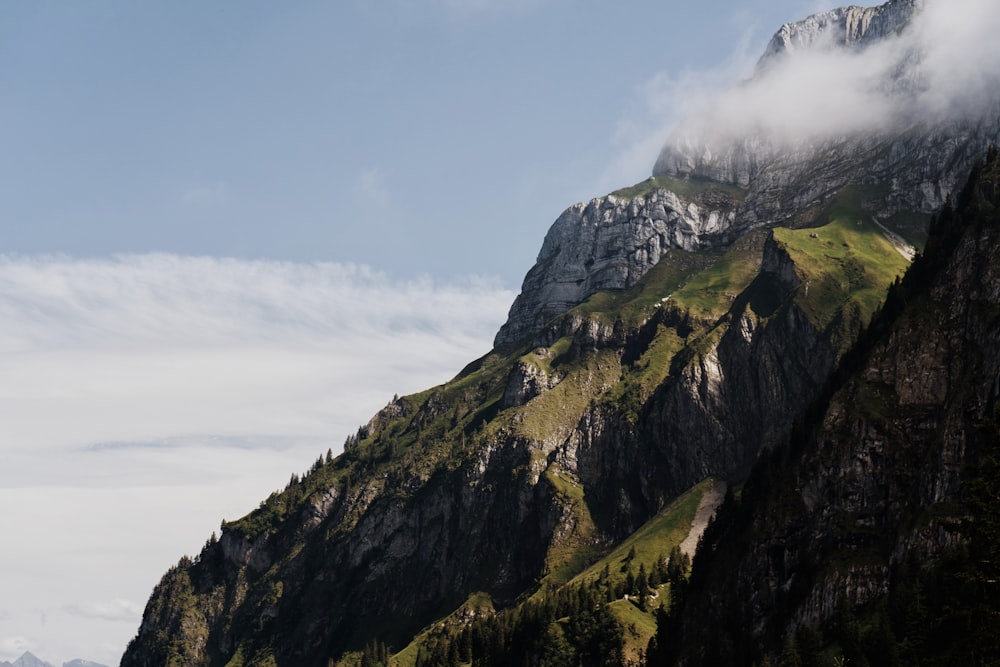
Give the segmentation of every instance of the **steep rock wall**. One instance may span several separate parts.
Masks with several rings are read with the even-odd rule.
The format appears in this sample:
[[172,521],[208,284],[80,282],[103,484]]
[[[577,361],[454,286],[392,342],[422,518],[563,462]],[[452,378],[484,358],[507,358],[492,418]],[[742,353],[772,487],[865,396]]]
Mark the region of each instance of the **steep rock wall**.
[[623,199],[612,195],[569,207],[555,222],[547,233],[535,264],[525,277],[521,293],[512,305],[508,319],[497,334],[494,343],[496,347],[508,347],[537,332],[541,326],[599,291],[632,287],[672,248],[694,250],[723,235],[734,223],[734,202],[719,201],[716,209],[685,201],[673,192],[658,188],[654,192],[632,199]]

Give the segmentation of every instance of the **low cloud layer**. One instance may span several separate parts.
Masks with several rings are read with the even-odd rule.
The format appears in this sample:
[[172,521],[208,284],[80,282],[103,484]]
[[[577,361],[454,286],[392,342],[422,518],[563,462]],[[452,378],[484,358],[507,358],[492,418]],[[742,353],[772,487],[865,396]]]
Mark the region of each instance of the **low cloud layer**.
[[[337,452],[344,438],[393,397],[445,381],[488,348],[515,295],[491,280],[472,278],[445,284],[426,279],[399,281],[362,266],[248,261],[168,255],[139,255],[97,260],[0,256],[0,441],[5,458],[0,473],[0,534],[8,536],[0,556],[0,612],[5,618],[0,635],[0,660],[11,659],[28,649],[51,660],[83,657],[113,665],[135,631],[143,603],[161,574],[183,554],[195,554],[222,519],[236,519],[330,448]],[[86,656],[70,647],[94,646]]]

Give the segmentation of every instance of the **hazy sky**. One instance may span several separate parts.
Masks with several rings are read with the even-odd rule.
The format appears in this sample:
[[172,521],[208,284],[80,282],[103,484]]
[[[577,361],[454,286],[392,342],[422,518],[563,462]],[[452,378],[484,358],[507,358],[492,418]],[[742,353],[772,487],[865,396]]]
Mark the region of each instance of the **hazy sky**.
[[566,206],[646,178],[670,116],[690,89],[723,84],[745,75],[774,30],[819,8],[815,1],[715,0],[693,3],[578,0],[397,0],[172,2],[0,0],[0,537],[0,661],[30,650],[55,664],[76,657],[116,664],[155,582],[182,554],[194,554],[223,518],[236,519],[356,428],[393,396],[442,382],[488,348],[550,224]]

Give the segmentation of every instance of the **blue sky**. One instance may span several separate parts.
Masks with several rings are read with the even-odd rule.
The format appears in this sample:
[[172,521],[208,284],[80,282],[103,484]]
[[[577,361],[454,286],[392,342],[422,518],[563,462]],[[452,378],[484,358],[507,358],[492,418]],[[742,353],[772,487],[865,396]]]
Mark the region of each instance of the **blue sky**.
[[4,252],[58,252],[84,256],[156,251],[256,258],[362,262],[401,276],[491,274],[516,288],[534,257],[547,226],[566,206],[642,179],[652,168],[648,153],[628,158],[635,137],[663,127],[649,109],[649,83],[665,72],[673,76],[717,68],[745,50],[755,56],[777,26],[810,12],[814,2],[717,0],[697,3],[583,0],[346,0],[339,2],[72,2],[4,2],[0,42],[0,216]]
[[745,76],[773,30],[818,8],[814,1],[715,0],[692,3],[579,0],[381,0],[328,2],[67,0],[0,1],[0,335],[0,536],[0,661],[30,650],[55,664],[77,656],[114,665],[136,629],[146,597],[167,567],[197,550],[222,520],[240,516],[356,428],[391,397],[442,382],[488,348],[550,224],[566,206],[646,178],[668,124],[702,92]]

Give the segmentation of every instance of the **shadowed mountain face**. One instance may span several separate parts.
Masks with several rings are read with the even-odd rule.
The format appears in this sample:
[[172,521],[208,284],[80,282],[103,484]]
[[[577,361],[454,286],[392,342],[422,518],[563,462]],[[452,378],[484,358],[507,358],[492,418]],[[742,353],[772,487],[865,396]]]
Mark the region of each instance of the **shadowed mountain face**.
[[961,194],[955,208],[946,208],[932,225],[926,252],[891,291],[885,306],[790,444],[762,457],[738,501],[731,498],[710,534],[673,632],[665,632],[661,642],[684,664],[742,664],[794,654],[816,661],[824,650],[856,664],[995,664],[1000,658],[998,567],[997,493],[1000,488],[998,407],[1000,385],[1000,164],[994,151]]
[[[783,136],[764,127],[740,137],[706,135],[706,126],[686,126],[662,154],[651,180],[568,210],[555,222],[492,351],[444,385],[392,401],[346,442],[342,456],[321,458],[248,516],[225,525],[195,559],[183,558],[156,587],[122,665],[279,665],[376,664],[392,653],[397,664],[539,664],[543,644],[585,663],[596,654],[635,660],[656,627],[647,597],[675,594],[683,574],[660,575],[648,594],[649,573],[662,570],[666,554],[687,535],[677,527],[682,506],[694,511],[709,478],[740,484],[764,450],[782,447],[884,300],[887,288],[908,268],[909,241],[922,243],[928,209],[951,192],[998,126],[979,117],[859,134]],[[816,52],[861,58],[902,54],[893,81],[916,81],[927,61],[911,55],[909,32],[919,30],[919,3],[894,1],[877,9],[837,11],[780,29],[748,88]],[[820,488],[799,502],[805,515],[821,511],[828,498]],[[922,350],[926,363],[948,368],[952,359]],[[860,482],[859,499],[844,512],[860,512],[871,492]],[[914,374],[916,404],[928,390]],[[890,87],[889,99],[921,87]]]

